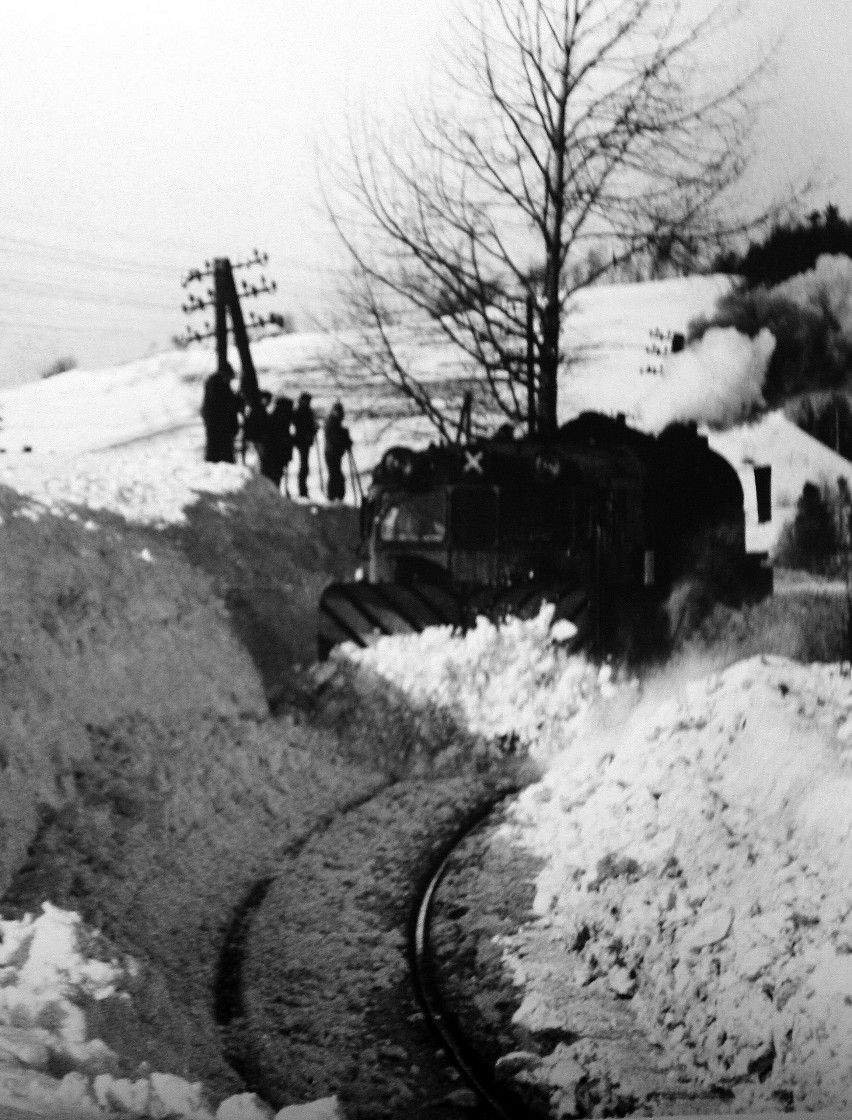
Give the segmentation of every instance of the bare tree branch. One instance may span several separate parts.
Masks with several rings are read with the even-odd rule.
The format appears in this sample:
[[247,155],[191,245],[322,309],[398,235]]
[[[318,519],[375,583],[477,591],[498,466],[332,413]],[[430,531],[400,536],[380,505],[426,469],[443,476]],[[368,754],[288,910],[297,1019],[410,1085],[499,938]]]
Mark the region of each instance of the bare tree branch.
[[[383,135],[367,122],[350,129],[348,157],[337,173],[337,197],[327,207],[353,267],[348,291],[351,322],[361,328],[357,360],[388,381],[448,439],[452,421],[445,401],[438,405],[410,347],[400,346],[403,328],[429,339],[444,338],[481,388],[479,412],[524,422],[527,397],[527,347],[533,351],[537,430],[546,436],[556,432],[559,372],[571,363],[561,344],[572,295],[632,261],[644,260],[650,273],[672,267],[700,267],[723,238],[764,218],[732,198],[748,167],[757,83],[764,77],[763,62],[717,86],[695,60],[741,6],[736,0],[722,0],[702,17],[689,17],[685,0],[482,0],[474,14],[464,13],[444,96],[414,115],[409,132]],[[527,338],[527,301],[532,296],[536,312],[532,339]]]

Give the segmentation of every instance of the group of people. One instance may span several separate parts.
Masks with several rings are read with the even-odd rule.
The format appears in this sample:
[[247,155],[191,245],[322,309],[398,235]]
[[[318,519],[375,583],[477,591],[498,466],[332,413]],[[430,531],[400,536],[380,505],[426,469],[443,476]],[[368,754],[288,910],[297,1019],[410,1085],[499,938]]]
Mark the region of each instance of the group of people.
[[[298,492],[301,497],[308,497],[309,462],[311,449],[315,444],[319,426],[311,404],[311,395],[303,391],[295,408],[290,398],[282,395],[274,399],[271,394],[262,390],[254,400],[248,401],[232,388],[233,370],[228,366],[210,375],[206,380],[201,411],[206,437],[205,459],[209,462],[234,462],[241,432],[243,457],[248,443],[256,449],[261,472],[279,488],[283,479],[287,494],[287,470],[295,449],[298,454]],[[332,407],[323,427],[325,460],[327,471],[327,495],[330,500],[341,500],[345,497],[344,458],[352,452],[352,440],[348,428],[343,424],[344,412],[341,402],[337,401]]]

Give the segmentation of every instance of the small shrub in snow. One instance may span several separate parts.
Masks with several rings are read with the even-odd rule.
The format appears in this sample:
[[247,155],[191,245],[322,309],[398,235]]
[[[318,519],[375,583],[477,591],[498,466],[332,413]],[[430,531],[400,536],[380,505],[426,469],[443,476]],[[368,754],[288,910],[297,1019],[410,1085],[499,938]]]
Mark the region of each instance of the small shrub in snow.
[[847,459],[852,459],[852,400],[846,391],[806,394],[788,403],[784,410],[787,417],[808,434]]
[[76,359],[70,356],[64,356],[57,359],[42,371],[41,378],[46,379],[74,369],[78,366]]
[[783,529],[776,552],[776,561],[781,566],[800,569],[819,574],[829,574],[840,570],[841,564],[840,548],[841,540],[836,519],[837,497],[828,486],[821,488],[807,481],[798,500],[795,517]]

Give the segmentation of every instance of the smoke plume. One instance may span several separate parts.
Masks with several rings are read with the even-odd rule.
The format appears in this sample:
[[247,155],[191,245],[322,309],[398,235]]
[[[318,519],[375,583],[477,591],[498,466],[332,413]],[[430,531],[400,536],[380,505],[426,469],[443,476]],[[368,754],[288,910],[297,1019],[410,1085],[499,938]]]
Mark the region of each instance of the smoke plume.
[[694,421],[717,430],[723,430],[752,418],[767,409],[762,390],[770,360],[775,347],[775,338],[769,330],[763,328],[753,340],[733,328],[710,328],[702,338],[686,349],[668,358],[658,382],[640,405],[639,413],[642,427],[657,433],[668,424],[677,421]]

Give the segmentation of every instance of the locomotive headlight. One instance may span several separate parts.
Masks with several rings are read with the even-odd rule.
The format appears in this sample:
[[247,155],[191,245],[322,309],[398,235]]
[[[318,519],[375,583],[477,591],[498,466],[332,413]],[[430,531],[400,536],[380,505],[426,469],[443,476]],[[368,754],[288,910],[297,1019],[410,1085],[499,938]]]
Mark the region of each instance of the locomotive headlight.
[[381,463],[382,469],[389,481],[404,482],[410,479],[414,471],[414,455],[410,449],[402,447],[393,447],[388,450],[383,457]]

